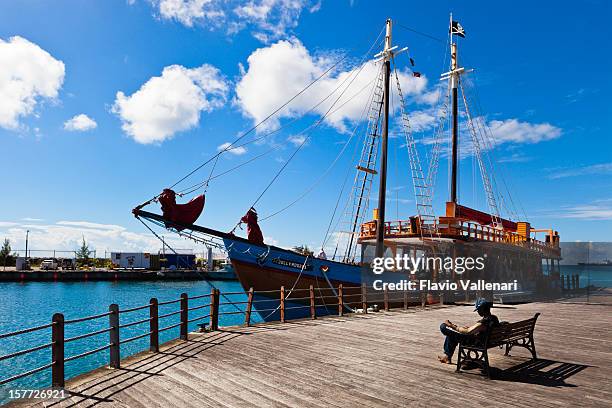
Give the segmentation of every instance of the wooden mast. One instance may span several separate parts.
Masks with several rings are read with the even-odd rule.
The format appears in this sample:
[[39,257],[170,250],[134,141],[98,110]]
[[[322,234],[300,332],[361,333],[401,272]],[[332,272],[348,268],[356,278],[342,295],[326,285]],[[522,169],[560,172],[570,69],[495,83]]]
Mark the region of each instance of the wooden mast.
[[387,164],[388,148],[388,133],[389,111],[389,98],[390,60],[393,54],[391,44],[392,23],[391,19],[387,19],[386,24],[386,34],[384,48],[382,55],[382,60],[384,64],[384,76],[383,113],[384,111],[382,134],[382,145],[381,160],[379,176],[379,189],[378,204],[376,246],[375,257],[383,257],[384,253],[384,236],[386,193]]
[[458,86],[459,74],[457,71],[457,44],[453,41],[454,37],[452,31],[452,15],[451,13],[449,30],[450,34],[451,58],[451,73],[450,78],[452,90],[452,147],[451,170],[451,176],[450,201],[457,204],[457,189],[458,155]]

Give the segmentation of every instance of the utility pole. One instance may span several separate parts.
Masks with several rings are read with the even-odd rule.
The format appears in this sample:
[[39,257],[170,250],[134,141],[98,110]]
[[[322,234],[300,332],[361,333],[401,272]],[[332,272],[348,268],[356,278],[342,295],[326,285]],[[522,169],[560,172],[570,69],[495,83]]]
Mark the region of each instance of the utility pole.
[[25,249],[25,257],[26,265],[28,262],[28,248],[29,234],[29,230],[26,231]]

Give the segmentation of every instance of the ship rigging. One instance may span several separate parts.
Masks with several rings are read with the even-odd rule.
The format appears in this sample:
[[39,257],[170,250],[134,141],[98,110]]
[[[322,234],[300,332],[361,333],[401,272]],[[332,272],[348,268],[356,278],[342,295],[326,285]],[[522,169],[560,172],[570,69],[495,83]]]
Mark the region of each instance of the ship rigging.
[[[154,234],[159,235],[146,223],[152,223],[191,240],[226,250],[245,291],[252,287],[261,291],[277,289],[279,284],[292,288],[307,288],[311,285],[331,287],[338,284],[359,285],[368,280],[369,265],[373,258],[409,253],[422,253],[458,257],[488,253],[490,265],[489,273],[521,279],[522,289],[535,290],[531,282],[542,279],[542,261],[547,260],[547,274],[554,274],[560,258],[559,235],[555,230],[535,230],[527,220],[518,221],[513,200],[505,180],[501,184],[507,189],[503,195],[494,173],[491,153],[495,146],[494,138],[482,115],[476,113],[463,76],[473,71],[460,66],[457,38],[465,38],[465,30],[451,15],[447,43],[451,67],[439,78],[447,85],[436,108],[437,115],[432,137],[415,140],[395,58],[402,54],[408,55],[408,48],[400,48],[392,43],[393,22],[388,18],[383,29],[353,70],[326,96],[314,104],[302,117],[312,113],[322,106],[327,107],[323,114],[298,134],[303,139],[249,207],[247,214],[227,233],[194,224],[204,206],[204,195],[212,181],[270,153],[274,148],[221,173],[215,173],[217,162],[224,153],[265,138],[296,122],[297,118],[270,132],[259,133],[251,139],[247,137],[327,76],[347,58],[346,54],[285,103],[216,154],[158,195],[135,208],[132,213]],[[315,189],[339,161],[353,139],[361,149],[361,155],[355,149],[356,171],[352,188],[348,193],[344,205],[340,205],[346,188],[342,185],[321,246],[322,251],[334,236],[332,259],[317,257],[265,244],[258,223],[288,209]],[[255,207],[324,121],[366,91],[370,92],[366,103],[348,141],[320,177],[292,202],[260,220]],[[394,98],[398,99],[399,130],[404,139],[417,213],[405,220],[389,221],[386,210],[389,151],[390,117],[395,113],[391,107]],[[469,154],[477,163],[486,199],[487,212],[460,204],[459,166],[463,155]],[[449,131],[449,198],[445,205],[445,215],[435,216],[433,200],[439,164],[445,144],[445,131]],[[368,64],[376,64],[375,77],[367,81],[367,85],[355,91],[351,88]],[[175,192],[175,188],[207,166],[211,167],[207,178]],[[429,271],[433,280],[458,278],[453,271]],[[421,164],[419,151],[431,146],[426,173]],[[472,146],[467,152],[460,149],[462,129],[469,137]],[[202,194],[186,204],[177,204],[175,198],[190,195],[201,190]],[[163,215],[143,210],[146,205],[161,202]],[[243,222],[247,224],[248,238],[237,237],[234,233]],[[374,190],[378,195],[372,220],[367,220]],[[371,53],[382,37],[383,49],[371,58]],[[538,232],[546,232],[544,241],[535,239]],[[515,217],[503,216],[502,209]],[[412,71],[413,77],[420,77],[420,72]]]

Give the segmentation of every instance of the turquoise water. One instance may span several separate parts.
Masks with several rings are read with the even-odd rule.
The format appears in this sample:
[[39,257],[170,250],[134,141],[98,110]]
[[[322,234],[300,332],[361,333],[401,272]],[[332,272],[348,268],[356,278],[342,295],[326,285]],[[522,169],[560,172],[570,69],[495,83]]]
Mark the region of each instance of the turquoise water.
[[[160,302],[177,299],[184,292],[191,296],[209,294],[213,285],[223,293],[243,291],[240,284],[234,281],[212,282],[201,281],[185,282],[78,282],[52,283],[40,282],[0,284],[0,334],[50,323],[53,313],[63,313],[66,320],[78,318],[107,312],[110,304],[115,302],[121,310],[147,304],[152,297],[156,297]],[[17,374],[51,363],[51,350],[49,348],[0,362],[0,380]],[[0,356],[51,342],[51,328],[10,338],[0,339]],[[104,350],[89,356],[65,363],[66,379],[77,375],[108,364],[109,350]],[[50,368],[39,373],[0,386],[0,404],[6,401],[6,389],[11,388],[38,388],[50,386]],[[109,344],[109,333],[104,333],[96,336],[67,343],[64,350],[66,358]],[[109,327],[108,315],[99,319],[65,325],[65,338],[100,330]],[[148,349],[149,339],[146,337],[121,345],[121,358]],[[121,329],[121,340],[147,332],[148,324],[144,324]],[[148,318],[148,309],[120,315],[120,324]],[[220,326],[243,324],[243,314],[220,315]],[[179,327],[160,333],[160,343],[179,337]],[[179,314],[160,320],[160,329],[179,322]],[[178,303],[159,306],[159,315],[179,310]],[[221,302],[246,300],[246,295],[221,296]],[[209,314],[209,307],[190,312],[189,319]],[[245,306],[221,305],[220,311],[237,311]],[[189,307],[210,303],[209,298],[190,301]],[[197,320],[189,326],[190,331],[197,329]],[[255,312],[251,318],[255,323],[260,318]],[[208,322],[207,318],[201,322]]]
[[580,276],[579,280],[579,284],[582,289],[588,286],[604,287],[608,288],[612,287],[612,267],[608,266],[593,266],[571,265],[563,265],[561,268],[561,275],[574,275],[578,274]]

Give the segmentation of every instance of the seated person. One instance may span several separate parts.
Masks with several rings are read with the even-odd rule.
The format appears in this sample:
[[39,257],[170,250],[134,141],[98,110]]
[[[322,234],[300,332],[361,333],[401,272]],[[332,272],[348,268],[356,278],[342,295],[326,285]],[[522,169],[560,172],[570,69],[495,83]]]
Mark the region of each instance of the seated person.
[[499,320],[495,315],[491,314],[492,303],[483,298],[478,298],[475,304],[475,311],[483,318],[470,327],[466,326],[460,327],[448,320],[441,324],[440,329],[442,333],[446,336],[444,344],[444,356],[438,356],[440,363],[450,364],[456,347],[462,341],[468,340],[471,341],[477,341],[480,337],[488,329],[499,325]]

